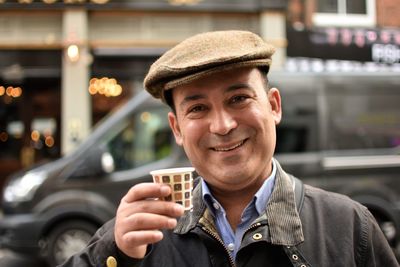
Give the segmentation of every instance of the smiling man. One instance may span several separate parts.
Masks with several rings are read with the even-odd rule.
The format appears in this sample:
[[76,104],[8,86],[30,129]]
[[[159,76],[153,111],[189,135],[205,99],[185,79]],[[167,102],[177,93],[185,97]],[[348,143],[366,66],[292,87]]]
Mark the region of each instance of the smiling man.
[[233,230],[240,223],[243,210],[250,202],[272,171],[272,157],[275,146],[275,125],[279,123],[281,116],[281,107],[278,89],[272,89],[266,92],[266,87],[262,73],[257,68],[245,67],[215,73],[187,84],[178,86],[172,91],[173,101],[176,106],[176,113],[169,113],[170,124],[178,144],[183,146],[188,157],[199,174],[203,177],[207,177],[204,186],[209,185],[212,194],[225,209],[228,220]]
[[159,184],[145,183],[132,187],[122,199],[115,218],[100,229],[93,238],[87,249],[70,258],[63,266],[180,266],[202,267],[213,266],[371,266],[398,266],[396,259],[376,222],[366,208],[344,196],[328,192],[302,184],[298,179],[286,173],[273,157],[276,140],[276,126],[281,121],[282,113],[280,92],[275,88],[269,88],[266,76],[269,69],[274,48],[253,33],[244,31],[220,31],[200,34],[187,39],[167,52],[154,63],[144,81],[145,88],[155,97],[161,99],[173,109],[167,116],[177,144],[183,147],[189,159],[199,175],[199,181],[193,192],[193,210],[184,212],[179,204],[158,200],[171,193],[171,188]]

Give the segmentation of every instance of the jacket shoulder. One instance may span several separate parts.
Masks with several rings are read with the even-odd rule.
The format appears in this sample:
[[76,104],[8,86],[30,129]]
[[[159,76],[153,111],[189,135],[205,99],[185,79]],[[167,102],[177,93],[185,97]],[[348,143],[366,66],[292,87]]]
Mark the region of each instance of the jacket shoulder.
[[328,191],[308,185],[304,185],[304,198],[307,204],[315,207],[316,208],[322,208],[326,210],[333,211],[339,211],[343,212],[348,211],[346,212],[356,211],[364,213],[367,209],[366,207],[347,196],[339,193]]
[[[327,191],[308,185],[304,185],[304,201],[300,216],[302,223],[305,241],[301,246],[304,253],[310,257],[310,261],[316,266],[323,266],[327,261],[333,264],[328,266],[398,266],[397,261],[375,219],[366,207],[359,203],[344,195]],[[313,254],[315,250],[319,250],[319,254]]]

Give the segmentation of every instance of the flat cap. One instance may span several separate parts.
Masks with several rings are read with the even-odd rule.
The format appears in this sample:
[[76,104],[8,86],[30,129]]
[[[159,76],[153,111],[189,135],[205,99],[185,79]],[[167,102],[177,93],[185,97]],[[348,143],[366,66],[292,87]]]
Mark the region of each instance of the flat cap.
[[208,32],[195,35],[183,41],[163,54],[159,59],[152,64],[144,80],[144,86],[147,91],[156,98],[163,99],[164,95],[162,91],[171,89],[179,85],[182,85],[210,74],[230,69],[241,67],[263,67],[268,70],[271,63],[271,57],[275,50],[273,46],[267,43],[260,37],[252,32],[244,31],[220,31]]

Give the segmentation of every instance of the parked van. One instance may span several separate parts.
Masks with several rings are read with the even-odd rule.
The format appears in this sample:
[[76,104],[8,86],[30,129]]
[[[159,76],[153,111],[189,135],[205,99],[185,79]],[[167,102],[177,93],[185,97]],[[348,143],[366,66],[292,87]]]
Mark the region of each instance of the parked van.
[[[42,257],[53,267],[84,246],[98,227],[114,216],[120,199],[133,184],[151,180],[150,170],[190,165],[182,149],[176,145],[167,120],[168,108],[143,91],[99,123],[87,140],[69,155],[56,161],[15,174],[10,177],[4,189],[2,205],[4,216],[0,221],[0,245],[19,252]],[[366,74],[296,73],[270,73],[270,84],[280,89],[283,102],[283,119],[278,128],[276,157],[287,171],[303,179],[305,183],[345,194],[367,206],[375,216],[392,247],[397,249],[400,239],[400,80],[398,73]]]

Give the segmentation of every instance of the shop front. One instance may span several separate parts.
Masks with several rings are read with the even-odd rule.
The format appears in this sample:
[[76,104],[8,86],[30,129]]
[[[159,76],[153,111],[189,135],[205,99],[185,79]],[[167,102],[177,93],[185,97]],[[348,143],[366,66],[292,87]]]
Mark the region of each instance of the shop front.
[[60,133],[59,129],[60,119],[60,62],[61,56],[58,50],[41,50],[37,51],[27,50],[9,50],[0,52],[0,172],[0,183],[4,183],[4,178],[10,173],[16,170],[30,166],[35,163],[44,160],[50,160],[60,156]]
[[146,72],[153,61],[169,48],[187,37],[200,32],[231,29],[252,31],[258,33],[277,47],[274,68],[280,68],[285,60],[286,43],[284,10],[286,6],[286,1],[235,1],[219,0],[183,1],[157,0],[152,2],[139,0],[132,1],[124,0],[107,1],[99,0],[78,1],[18,0],[0,1],[0,191],[7,176],[13,172],[42,162],[56,159],[74,150],[88,135],[94,125],[113,109],[143,89],[142,82]]

